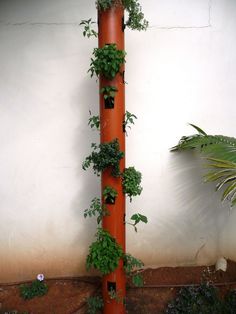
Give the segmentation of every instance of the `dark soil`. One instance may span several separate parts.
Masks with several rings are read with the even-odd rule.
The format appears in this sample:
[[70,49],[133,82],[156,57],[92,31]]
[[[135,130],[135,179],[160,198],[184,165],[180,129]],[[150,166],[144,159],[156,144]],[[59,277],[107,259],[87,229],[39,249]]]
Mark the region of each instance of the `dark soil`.
[[[209,268],[205,267],[181,267],[173,268],[167,267],[155,269],[147,269],[143,271],[144,283],[144,287],[141,288],[129,287],[127,291],[127,313],[132,314],[162,314],[168,302],[175,297],[181,286],[186,285],[199,284],[204,276],[206,280],[213,282],[220,290],[221,295],[224,295],[227,291],[236,287],[236,263],[228,261],[228,267],[226,272],[221,271],[215,272],[213,266]],[[46,280],[49,290],[47,295],[29,300],[25,301],[19,295],[19,284],[11,285],[0,285],[0,314],[7,312],[9,313],[13,311],[18,314],[86,314],[86,299],[90,296],[97,294],[100,290],[100,278],[83,278],[63,279],[52,279]]]

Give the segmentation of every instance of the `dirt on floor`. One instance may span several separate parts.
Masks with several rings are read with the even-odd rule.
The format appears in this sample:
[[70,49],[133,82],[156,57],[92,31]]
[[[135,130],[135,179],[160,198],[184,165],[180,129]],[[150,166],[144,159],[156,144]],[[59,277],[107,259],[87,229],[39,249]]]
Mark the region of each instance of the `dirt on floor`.
[[[175,267],[177,268],[164,267],[156,269],[147,269],[142,271],[145,285],[141,288],[135,288],[128,284],[126,305],[127,313],[132,314],[159,314],[163,313],[169,301],[173,299],[181,287],[185,285],[199,284],[204,279],[208,281],[212,281],[219,288],[222,296],[230,289],[236,289],[236,263],[228,261],[228,267],[226,272],[219,271],[215,273],[214,266],[208,267]],[[45,280],[49,288],[47,295],[41,297],[37,297],[26,301],[21,298],[19,292],[19,284],[11,285],[0,285],[0,314],[9,313],[26,314],[85,314],[87,310],[86,298],[98,294],[101,288],[100,278],[82,277],[81,278],[53,279]]]

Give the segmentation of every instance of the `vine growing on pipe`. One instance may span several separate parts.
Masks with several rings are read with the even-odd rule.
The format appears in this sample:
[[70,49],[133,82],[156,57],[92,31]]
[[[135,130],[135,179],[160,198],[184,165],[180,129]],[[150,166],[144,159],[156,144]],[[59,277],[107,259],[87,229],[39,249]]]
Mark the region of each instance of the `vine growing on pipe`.
[[104,10],[104,11],[110,8],[115,5],[119,5],[122,4],[127,12],[128,14],[128,18],[126,22],[125,21],[125,25],[133,30],[137,30],[139,31],[146,30],[148,26],[148,21],[144,18],[144,14],[143,14],[141,5],[139,4],[138,0],[96,0],[96,4],[99,10]]

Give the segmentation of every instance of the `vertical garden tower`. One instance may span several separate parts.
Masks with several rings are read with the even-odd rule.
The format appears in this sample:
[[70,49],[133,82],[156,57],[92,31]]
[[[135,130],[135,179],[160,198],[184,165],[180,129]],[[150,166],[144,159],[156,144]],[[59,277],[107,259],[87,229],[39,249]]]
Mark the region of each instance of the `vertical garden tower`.
[[[91,19],[82,21],[81,24],[85,26],[83,34],[88,37],[98,36],[98,48],[94,49],[89,70],[91,77],[95,75],[99,77],[100,109],[100,116],[92,116],[89,120],[90,126],[100,130],[100,144],[91,144],[93,151],[85,160],[82,166],[85,170],[91,166],[96,174],[101,177],[101,200],[95,197],[92,201],[90,208],[85,210],[84,217],[97,216],[98,229],[96,235],[97,239],[90,246],[86,262],[87,269],[94,268],[100,271],[102,275],[102,291],[103,301],[96,296],[89,301],[100,310],[102,306],[104,314],[125,314],[126,275],[131,276],[134,285],[142,285],[142,277],[138,274],[132,272],[144,264],[126,252],[125,243],[126,208],[125,199],[126,194],[132,200],[133,196],[140,195],[142,189],[141,184],[141,174],[133,167],[125,168],[125,143],[126,129],[136,116],[125,110],[125,70],[124,31],[126,25],[132,29],[145,30],[148,25],[141,10],[138,0],[96,0],[98,12],[98,35],[91,27]],[[137,231],[136,225],[140,222],[147,222],[147,217],[138,213],[132,215],[130,224]],[[128,12],[128,20],[124,23],[124,9]]]
[[[121,151],[125,154],[125,131],[123,127],[123,123],[125,112],[125,98],[124,63],[114,78],[110,79],[106,78],[102,75],[100,77],[100,91],[107,87],[111,87],[115,90],[114,97],[107,97],[106,100],[101,92],[100,96],[100,125],[101,143],[106,143],[117,139]],[[110,175],[110,169],[106,169],[102,174],[102,192],[108,186],[114,188],[118,193],[114,203],[109,204],[103,197],[103,201],[111,214],[104,216],[102,222],[103,228],[109,232],[115,239],[125,253],[125,196],[122,190],[122,181],[120,176],[116,177]],[[118,50],[124,50],[124,7],[118,4],[106,10],[98,10],[98,28],[99,48],[102,48],[106,45],[110,45],[115,44]],[[104,304],[104,313],[108,314],[115,313],[125,313],[124,304],[123,300],[125,296],[125,273],[123,269],[123,261],[119,260],[119,266],[113,272],[103,277],[102,289]],[[118,300],[110,300],[109,292],[113,290],[120,299],[121,297],[121,302],[115,302]],[[120,161],[120,170],[123,171],[125,167],[125,156]]]

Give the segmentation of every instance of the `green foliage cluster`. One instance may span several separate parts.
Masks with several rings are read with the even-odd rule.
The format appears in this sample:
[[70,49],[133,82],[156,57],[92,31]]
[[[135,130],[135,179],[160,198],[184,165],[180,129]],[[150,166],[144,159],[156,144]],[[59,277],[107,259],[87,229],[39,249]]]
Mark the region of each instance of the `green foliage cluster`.
[[96,116],[92,116],[91,111],[89,111],[90,117],[88,121],[88,125],[92,128],[90,129],[94,129],[98,131],[99,131],[100,127],[100,119],[98,115]]
[[101,204],[101,200],[100,199],[95,197],[91,202],[90,207],[84,211],[84,216],[85,218],[95,216],[97,216],[97,222],[99,225],[101,221],[104,216],[108,216],[109,214],[109,212],[105,206]]
[[125,25],[133,30],[137,30],[139,31],[146,30],[148,26],[148,22],[144,17],[144,15],[142,11],[142,8],[139,3],[138,0],[119,0],[121,1],[115,0],[97,0],[96,2],[96,6],[97,6],[99,10],[106,10],[116,5],[123,5],[125,9],[128,13],[128,19],[125,24]]
[[141,275],[137,273],[133,274],[133,272],[139,268],[143,267],[144,265],[142,261],[136,258],[129,254],[124,254],[123,258],[124,264],[124,269],[128,277],[129,275],[132,279],[132,283],[136,286],[143,286],[143,279]]
[[234,314],[236,307],[236,291],[230,291],[226,296],[223,301],[219,296],[218,289],[214,286],[207,283],[203,283],[199,286],[183,287],[175,299],[169,303],[165,312],[167,314],[219,314]]
[[136,233],[137,231],[137,227],[136,225],[141,222],[145,223],[145,225],[148,221],[147,217],[139,213],[135,213],[137,214],[133,214],[130,219],[134,222],[132,223],[127,223],[133,226],[135,230]]
[[193,124],[189,124],[193,127],[198,131],[198,134],[187,136],[183,136],[180,140],[178,144],[171,149],[171,151],[176,151],[195,150],[204,155],[209,163],[205,166],[211,170],[204,176],[206,182],[217,181],[216,189],[217,191],[224,187],[225,187],[222,197],[222,201],[227,199],[231,202],[231,206],[236,206],[236,138],[228,137],[220,135],[207,135],[203,130]]
[[128,111],[127,110],[124,117],[123,126],[123,131],[126,132],[126,136],[127,134],[127,127],[131,129],[131,128],[130,124],[134,124],[134,119],[137,119],[137,116],[133,114]]
[[119,291],[118,292],[113,289],[112,289],[108,291],[109,298],[112,300],[114,300],[118,303],[124,303],[124,298],[122,296],[122,292],[121,290]]
[[84,170],[88,169],[92,163],[93,167],[94,173],[99,176],[101,172],[110,167],[111,167],[111,175],[115,177],[119,177],[120,175],[120,168],[119,164],[120,160],[124,157],[124,153],[120,151],[119,143],[117,139],[107,143],[102,143],[98,145],[94,143],[92,143],[91,147],[93,148],[93,152],[87,157],[86,158],[82,166]]
[[114,204],[115,202],[116,196],[117,198],[118,193],[115,189],[109,186],[106,186],[103,191],[104,201],[111,204]]
[[115,95],[118,90],[117,89],[115,86],[104,86],[100,91],[101,94],[103,94],[103,97],[105,101],[105,107],[108,108],[114,108],[115,99]]
[[224,302],[225,300],[224,305],[224,310],[223,314],[235,314],[236,310],[236,290],[232,290],[228,292],[225,297]]
[[114,271],[118,266],[119,260],[122,258],[123,254],[122,248],[118,245],[115,239],[105,230],[99,227],[96,234],[97,240],[91,244],[89,249],[89,253],[86,260],[86,265],[87,269],[94,268],[100,271],[104,275],[108,274]]
[[222,306],[222,302],[219,298],[217,289],[214,286],[206,284],[201,284],[200,286],[194,287],[192,286],[188,287],[184,287],[180,290],[179,294],[175,300],[168,304],[166,311],[167,314],[196,314],[203,313],[201,314],[221,313]]
[[96,0],[96,5],[99,10],[104,10],[104,11],[110,8],[114,5],[114,0]]
[[45,295],[48,291],[48,287],[44,282],[44,281],[35,280],[30,284],[24,284],[20,286],[20,295],[23,299],[27,300],[39,296],[39,297]]
[[142,177],[141,173],[138,171],[133,167],[128,167],[127,169],[126,167],[122,175],[122,182],[123,192],[129,196],[130,200],[131,201],[132,201],[132,197],[135,196],[140,195],[142,191],[142,187],[140,185]]
[[94,58],[91,58],[90,68],[89,68],[88,72],[91,72],[91,76],[92,78],[94,74],[97,76],[102,75],[106,78],[110,80],[112,80],[120,70],[122,64],[125,63],[125,55],[126,55],[125,51],[117,49],[116,44],[107,44],[102,48],[95,48],[93,52]]
[[144,17],[144,15],[142,11],[142,8],[137,0],[122,0],[123,4],[128,13],[128,19],[125,25],[133,30],[137,30],[139,31],[146,30],[148,26],[148,22]]
[[103,300],[100,296],[92,296],[94,297],[89,297],[87,300],[88,307],[87,314],[96,314],[102,309],[104,305]]
[[114,86],[103,86],[105,87],[101,88],[100,93],[102,93],[104,95],[104,99],[106,99],[110,97],[114,97],[113,98],[115,97],[115,93],[118,91],[116,87]]
[[83,36],[89,38],[93,36],[97,38],[98,34],[95,30],[92,29],[92,24],[96,24],[96,22],[93,22],[91,18],[88,20],[82,20],[80,24],[78,25],[84,26]]

